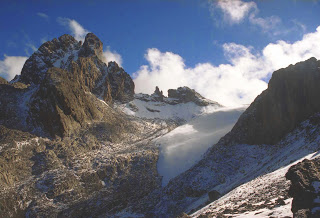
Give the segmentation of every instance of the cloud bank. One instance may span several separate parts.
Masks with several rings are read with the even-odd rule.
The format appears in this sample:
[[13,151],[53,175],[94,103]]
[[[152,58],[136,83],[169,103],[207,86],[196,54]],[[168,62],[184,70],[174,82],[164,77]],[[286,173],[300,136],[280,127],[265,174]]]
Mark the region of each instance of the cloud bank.
[[9,81],[13,79],[15,76],[20,74],[24,64],[27,59],[27,57],[19,56],[5,56],[4,60],[0,60],[0,76],[4,78]]
[[183,58],[177,54],[170,52],[162,52],[155,48],[148,49],[145,55],[148,65],[144,65],[133,75],[137,93],[141,92],[152,94],[156,85],[166,93],[168,89],[183,86],[188,86],[196,90],[201,94],[206,97],[227,106],[236,106],[251,103],[257,95],[267,88],[267,80],[273,71],[312,57],[320,58],[320,26],[312,33],[305,34],[301,40],[291,43],[280,40],[275,43],[270,43],[261,52],[254,52],[253,48],[233,43],[227,43],[223,45],[224,54],[229,63],[216,66],[209,63],[200,63],[193,67],[186,67]]

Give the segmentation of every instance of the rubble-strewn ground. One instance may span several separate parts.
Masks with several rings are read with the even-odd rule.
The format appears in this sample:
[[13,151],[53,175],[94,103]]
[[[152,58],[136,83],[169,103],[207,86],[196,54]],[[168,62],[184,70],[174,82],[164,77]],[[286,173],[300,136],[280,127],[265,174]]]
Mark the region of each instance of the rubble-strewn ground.
[[[123,136],[121,142],[113,143],[108,140],[108,132],[103,122],[91,124],[89,128],[75,136],[52,140],[35,136],[16,130],[10,130],[1,125],[0,166],[1,170],[0,179],[0,211],[2,217],[17,217],[26,215],[28,217],[48,217],[60,215],[65,216],[79,216],[98,215],[102,212],[111,213],[125,207],[130,202],[140,198],[161,185],[161,180],[157,172],[157,163],[159,151],[153,140],[169,131],[177,125],[172,121],[151,120],[129,117],[130,120],[135,127],[136,131]],[[78,207],[74,211],[73,207]]]

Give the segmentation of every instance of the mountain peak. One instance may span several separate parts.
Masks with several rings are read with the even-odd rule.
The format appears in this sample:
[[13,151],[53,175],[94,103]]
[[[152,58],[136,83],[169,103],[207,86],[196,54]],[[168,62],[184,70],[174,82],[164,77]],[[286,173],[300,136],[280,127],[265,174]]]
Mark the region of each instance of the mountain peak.
[[94,34],[92,33],[88,33],[85,38],[85,40],[79,53],[79,56],[86,57],[93,56],[95,55],[101,59],[103,52],[103,44],[99,38]]

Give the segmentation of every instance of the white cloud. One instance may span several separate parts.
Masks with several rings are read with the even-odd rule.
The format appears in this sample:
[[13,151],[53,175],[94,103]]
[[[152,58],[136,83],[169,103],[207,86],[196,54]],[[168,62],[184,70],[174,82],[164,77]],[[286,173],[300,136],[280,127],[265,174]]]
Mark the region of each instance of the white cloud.
[[256,3],[252,2],[244,2],[240,0],[220,0],[218,1],[217,2],[217,7],[221,9],[224,15],[224,19],[230,22],[231,23],[239,23],[249,14],[250,10],[254,9],[255,11],[257,8],[257,7]]
[[48,18],[50,17],[46,14],[41,12],[39,12],[36,14],[40,17],[45,19],[46,20],[50,19]]
[[67,18],[59,17],[58,17],[57,21],[62,25],[68,27],[71,32],[75,38],[76,40],[80,41],[84,41],[86,34],[90,32],[84,28],[75,20]]
[[195,67],[191,68],[186,67],[183,58],[176,54],[169,52],[160,52],[157,48],[148,49],[146,53],[145,57],[149,65],[143,65],[134,75],[134,80],[136,87],[136,92],[153,93],[156,85],[166,93],[168,89],[186,85],[194,89],[204,96],[227,106],[232,106],[251,103],[257,95],[267,88],[267,84],[264,80],[274,71],[280,68],[286,67],[291,64],[313,57],[320,59],[320,25],[314,33],[305,34],[301,40],[291,43],[280,41],[268,44],[261,52],[254,53],[252,48],[232,43],[223,44],[224,54],[230,63],[216,66],[209,63],[198,63]]
[[105,59],[103,60],[106,64],[111,61],[115,61],[119,66],[122,66],[122,58],[120,54],[119,54],[115,51],[111,51],[109,46],[106,48],[108,49],[103,52],[104,56]]
[[19,56],[5,56],[4,60],[0,60],[0,76],[10,81],[11,80],[13,79],[15,75],[19,75],[20,74],[24,64],[27,59],[27,57]]

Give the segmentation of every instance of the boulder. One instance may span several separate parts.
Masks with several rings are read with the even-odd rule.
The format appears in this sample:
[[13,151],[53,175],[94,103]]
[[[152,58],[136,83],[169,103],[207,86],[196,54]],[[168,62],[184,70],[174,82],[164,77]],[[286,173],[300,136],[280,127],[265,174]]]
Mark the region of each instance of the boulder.
[[291,167],[286,174],[286,178],[291,181],[291,185],[288,192],[289,196],[293,197],[292,205],[291,209],[295,217],[320,217],[320,211],[313,211],[313,208],[320,207],[320,203],[314,200],[320,198],[320,158],[316,158],[318,159],[310,160],[306,159],[299,163]]

